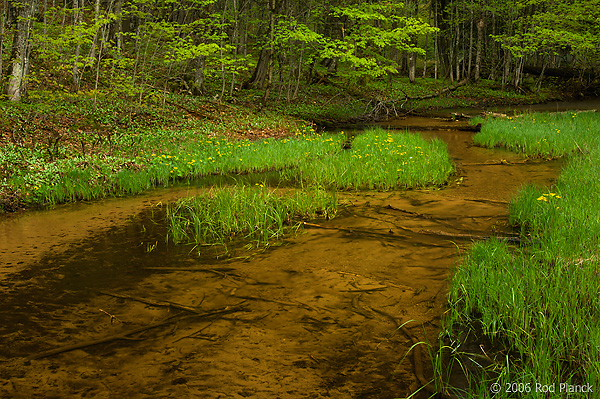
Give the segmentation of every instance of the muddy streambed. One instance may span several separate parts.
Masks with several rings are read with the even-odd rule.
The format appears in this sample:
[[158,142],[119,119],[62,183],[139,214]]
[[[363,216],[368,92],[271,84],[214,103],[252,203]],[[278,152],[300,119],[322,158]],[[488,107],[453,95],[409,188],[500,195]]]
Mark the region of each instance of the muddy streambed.
[[[13,215],[0,222],[0,396],[8,398],[50,398],[83,397],[106,398],[403,398],[420,387],[422,378],[431,378],[431,365],[424,346],[421,356],[404,356],[415,341],[436,342],[445,305],[448,279],[462,249],[476,236],[507,235],[507,202],[526,181],[541,185],[551,184],[558,173],[558,162],[524,163],[518,155],[471,146],[471,132],[456,130],[463,122],[416,120],[399,120],[391,128],[428,124],[424,136],[445,139],[459,171],[449,186],[440,190],[416,190],[381,193],[340,193],[340,201],[347,205],[335,220],[316,222],[324,228],[307,228],[304,233],[251,257],[217,258],[209,254],[200,256],[188,246],[164,245],[164,229],[153,221],[160,212],[160,203],[197,192],[201,188],[187,187],[157,190],[143,196],[61,206],[52,210]],[[61,353],[48,352],[57,348],[70,349]],[[396,328],[409,320],[403,331]]]

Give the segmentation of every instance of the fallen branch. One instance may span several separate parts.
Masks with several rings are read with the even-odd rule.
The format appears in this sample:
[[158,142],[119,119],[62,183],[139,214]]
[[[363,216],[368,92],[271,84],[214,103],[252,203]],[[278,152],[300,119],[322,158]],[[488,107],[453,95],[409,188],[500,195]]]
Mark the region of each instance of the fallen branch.
[[35,360],[48,357],[67,352],[117,340],[130,340],[129,335],[138,334],[148,330],[184,320],[202,317],[210,317],[223,314],[227,314],[237,312],[242,310],[242,308],[231,308],[227,307],[223,309],[207,313],[190,315],[185,317],[179,317],[180,314],[172,316],[162,321],[134,329],[125,331],[111,336],[76,344],[70,345],[33,355],[26,358],[29,360]]
[[486,236],[476,235],[457,233],[451,233],[439,230],[420,230],[419,233],[424,234],[455,238],[474,240],[481,240],[498,239],[513,243],[520,243],[524,241],[527,242],[532,242],[528,239],[521,239],[520,237],[508,236]]
[[467,79],[450,86],[441,89],[435,93],[419,96],[410,96],[405,93],[405,97],[403,98],[392,100],[377,100],[371,111],[365,114],[365,117],[369,119],[374,119],[385,113],[385,116],[388,117],[392,114],[397,117],[399,116],[396,108],[396,104],[402,102],[400,108],[403,108],[407,101],[411,100],[416,101],[434,98],[453,91],[467,84],[468,80]]
[[156,301],[149,299],[131,296],[113,293],[101,291],[99,291],[100,294],[110,296],[117,298],[132,300],[154,306],[172,308],[181,310],[197,314],[201,311],[196,307],[187,306],[168,301]]
[[391,205],[388,205],[383,208],[398,211],[412,216],[425,219],[434,219],[434,217],[426,215],[416,212],[414,212],[395,207]]
[[312,307],[303,303],[296,301],[296,303],[291,302],[287,302],[281,301],[265,298],[253,296],[249,296],[231,295],[232,296],[240,299],[260,301],[275,303],[280,305],[287,306],[301,307],[310,310],[317,310]]
[[507,165],[512,165],[525,164],[530,163],[528,160],[511,162],[503,159],[500,159],[502,160],[492,162],[480,163],[463,163],[459,165],[462,166],[488,166]]
[[242,277],[237,274],[228,272],[232,271],[236,269],[230,268],[208,269],[203,268],[183,267],[144,267],[143,270],[167,271],[171,272],[180,271],[184,271],[203,272],[216,274],[222,277],[226,277],[230,276],[235,277]]
[[374,288],[368,288],[362,289],[356,288],[358,289],[345,290],[340,291],[342,292],[360,293],[367,292],[365,293],[380,291],[384,291],[388,288],[386,287],[376,287]]

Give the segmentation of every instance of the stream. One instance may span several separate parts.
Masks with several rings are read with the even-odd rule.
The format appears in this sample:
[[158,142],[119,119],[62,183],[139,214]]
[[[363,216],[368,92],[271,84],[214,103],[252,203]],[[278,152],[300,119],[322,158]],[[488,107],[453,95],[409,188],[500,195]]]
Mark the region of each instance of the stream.
[[[208,248],[200,255],[189,246],[165,245],[163,228],[156,220],[165,202],[200,192],[208,182],[153,190],[141,196],[64,205],[48,210],[1,216],[0,227],[0,398],[54,398],[77,397],[112,398],[403,398],[422,387],[421,378],[431,379],[432,367],[425,344],[420,346],[420,356],[406,353],[415,341],[436,343],[446,302],[448,280],[463,250],[478,236],[511,235],[507,217],[508,202],[523,184],[552,185],[559,172],[561,161],[523,163],[523,157],[506,151],[472,146],[472,132],[460,130],[467,122],[429,118],[411,117],[382,124],[391,130],[419,129],[424,137],[445,140],[458,172],[446,188],[387,192],[348,192],[338,194],[343,209],[333,221],[323,221],[278,245],[249,256],[244,250],[217,259]],[[57,348],[69,349],[61,353],[49,352]],[[424,391],[414,397],[427,397]]]

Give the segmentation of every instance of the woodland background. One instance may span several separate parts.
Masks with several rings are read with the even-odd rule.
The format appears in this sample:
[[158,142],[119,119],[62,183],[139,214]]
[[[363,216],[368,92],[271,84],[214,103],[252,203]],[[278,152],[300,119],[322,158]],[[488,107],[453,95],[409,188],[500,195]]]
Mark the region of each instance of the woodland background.
[[84,92],[94,97],[106,93],[142,100],[170,92],[209,96],[215,100],[231,100],[239,90],[255,88],[263,90],[256,101],[264,104],[271,100],[293,101],[301,85],[322,82],[335,75],[346,85],[358,87],[372,80],[391,81],[397,76],[408,77],[410,82],[422,76],[453,83],[463,80],[491,79],[506,87],[521,87],[527,72],[537,77],[530,90],[539,89],[544,77],[559,76],[571,79],[583,91],[594,86],[600,55],[600,1],[542,0],[451,1],[447,0],[415,1],[265,0],[3,0],[0,4],[0,73],[5,99],[16,102],[26,98],[61,96]]

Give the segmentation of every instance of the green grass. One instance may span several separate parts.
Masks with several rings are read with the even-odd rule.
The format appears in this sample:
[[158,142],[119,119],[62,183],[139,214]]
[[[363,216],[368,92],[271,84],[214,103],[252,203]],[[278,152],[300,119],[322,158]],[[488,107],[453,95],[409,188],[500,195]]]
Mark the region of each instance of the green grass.
[[286,178],[301,180],[304,184],[343,190],[353,189],[362,190],[387,190],[438,185],[445,184],[449,175],[455,170],[449,157],[445,143],[439,140],[427,141],[417,134],[403,133],[390,133],[378,127],[357,135],[351,144],[350,149],[301,162],[298,168],[286,172]]
[[300,191],[293,194],[279,193],[262,185],[252,187],[233,187],[214,189],[206,194],[182,199],[167,207],[166,217],[170,233],[169,238],[176,243],[191,243],[203,245],[224,244],[236,240],[245,242],[249,240],[259,246],[267,246],[285,234],[296,231],[302,227],[302,221],[318,218],[333,218],[337,211],[337,201],[335,195],[319,190]]
[[[593,385],[596,391],[600,386],[600,216],[600,151],[590,121],[594,114],[581,116],[567,113],[562,115],[529,115],[527,125],[542,121],[547,125],[528,130],[532,135],[519,134],[520,145],[537,151],[539,132],[556,130],[576,136],[587,152],[571,158],[554,186],[544,189],[528,186],[510,203],[510,220],[531,242],[518,248],[499,241],[489,241],[474,245],[452,278],[449,295],[449,310],[446,315],[444,337],[452,351],[458,355],[468,343],[481,343],[487,355],[494,359],[494,363],[484,368],[472,367],[479,376],[471,388],[477,398],[507,398],[516,396],[506,392],[506,383],[521,383],[532,391],[518,393],[518,397],[529,398],[544,397],[536,388],[536,384],[555,386],[557,397],[597,397],[558,391],[561,383]],[[566,153],[562,143],[570,141],[564,136],[551,141],[551,154]],[[450,358],[455,367],[471,362],[463,355]],[[494,382],[501,383],[502,391],[494,397],[488,388]],[[554,121],[554,125],[547,126],[548,121]]]
[[314,159],[330,153],[339,152],[344,139],[342,135],[327,136],[317,135],[308,127],[293,137],[281,139],[245,140],[236,140],[225,137],[210,137],[193,130],[183,130],[175,133],[167,130],[156,130],[149,134],[123,134],[114,139],[113,146],[125,149],[117,155],[90,154],[59,158],[50,161],[44,146],[23,147],[12,144],[5,146],[0,154],[0,170],[6,171],[0,185],[0,192],[19,196],[21,202],[28,204],[50,204],[115,195],[127,195],[141,192],[154,186],[168,184],[173,181],[196,178],[209,175],[260,172],[295,167],[304,159]]
[[600,120],[600,114],[593,112],[567,112],[561,113],[526,114],[506,118],[497,118],[485,121],[480,132],[474,136],[474,142],[479,145],[490,147],[504,147],[513,151],[525,154],[531,157],[557,157],[570,154],[575,151],[581,151],[585,152],[600,145],[600,137],[597,133]]
[[414,134],[394,134],[378,129],[361,134],[354,140],[351,150],[344,151],[340,148],[347,137],[343,134],[323,135],[315,134],[313,128],[305,127],[294,136],[280,139],[269,138],[258,140],[237,140],[221,136],[211,136],[192,130],[173,131],[156,129],[150,135],[137,132],[124,133],[113,139],[113,147],[124,151],[59,157],[50,161],[45,147],[41,145],[26,147],[9,144],[0,155],[0,169],[7,171],[0,187],[4,194],[19,195],[23,203],[30,204],[51,204],[91,199],[114,195],[128,195],[142,192],[152,187],[205,176],[274,171],[282,171],[282,179],[294,184],[341,189],[368,189],[385,190],[443,184],[453,169],[444,144],[438,140],[429,142]]

